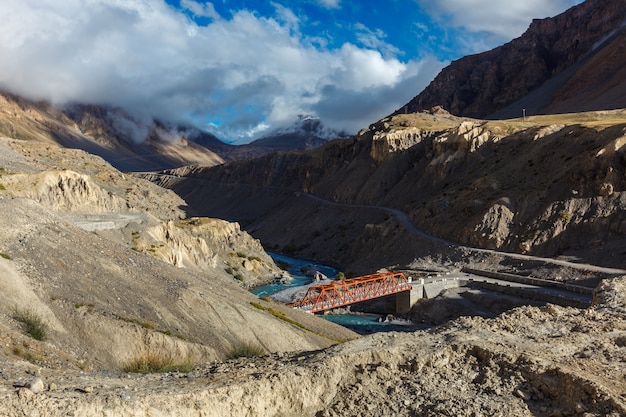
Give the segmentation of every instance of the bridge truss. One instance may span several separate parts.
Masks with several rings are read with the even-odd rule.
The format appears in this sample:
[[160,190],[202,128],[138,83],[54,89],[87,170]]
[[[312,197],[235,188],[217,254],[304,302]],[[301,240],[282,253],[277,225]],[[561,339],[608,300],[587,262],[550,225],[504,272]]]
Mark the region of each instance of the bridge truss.
[[293,306],[314,313],[355,303],[401,292],[411,290],[410,280],[401,272],[385,272],[358,277],[330,283],[311,286],[305,295],[302,299],[293,303]]

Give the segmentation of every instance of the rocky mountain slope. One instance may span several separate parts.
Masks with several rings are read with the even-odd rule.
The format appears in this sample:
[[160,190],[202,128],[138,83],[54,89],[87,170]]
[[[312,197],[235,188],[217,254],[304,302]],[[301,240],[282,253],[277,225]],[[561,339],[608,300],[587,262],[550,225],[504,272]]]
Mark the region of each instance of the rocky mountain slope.
[[[46,142],[17,140],[0,137],[0,205],[3,214],[0,219],[0,359],[5,365],[27,361],[38,367],[62,367],[68,369],[119,369],[151,352],[170,355],[174,361],[196,363],[225,358],[233,348],[246,343],[261,347],[265,352],[280,352],[325,347],[356,335],[346,329],[297,311],[260,300],[244,288],[283,275],[256,240],[241,230],[238,224],[215,219],[186,217],[184,201],[174,194],[143,180],[121,173],[100,158],[75,149],[65,149]],[[27,312],[46,328],[44,341],[39,341],[24,334],[24,316]]]
[[533,21],[528,30],[520,37],[490,51],[461,58],[442,70],[429,86],[395,114],[411,113],[441,106],[455,115],[479,118],[502,118],[521,117],[524,109],[528,115],[626,108],[625,82],[622,72],[625,66],[624,41],[626,34],[626,4],[621,0],[588,0],[555,17]]
[[[107,414],[122,416],[261,416],[479,416],[620,416],[626,414],[625,381],[626,365],[626,276],[605,282],[597,289],[594,307],[584,310],[549,305],[544,307],[522,307],[492,319],[466,317],[429,331],[372,335],[321,351],[209,364],[198,367],[190,373],[140,376],[116,373],[80,373],[44,369],[38,379],[24,369],[6,368],[0,381],[0,415],[14,417],[33,414],[63,416],[72,413],[88,416]],[[21,385],[36,386],[36,392]],[[13,388],[6,380],[15,381]]]
[[92,106],[75,106],[65,109],[60,109],[47,102],[33,102],[11,94],[0,93],[0,134],[10,138],[26,140],[36,140],[71,148],[81,149],[92,154],[100,156],[120,170],[147,170],[160,169],[194,163],[200,163],[212,165],[222,163],[223,159],[206,147],[197,145],[181,136],[158,124],[148,128],[120,109]]
[[301,120],[289,129],[273,132],[268,136],[250,144],[240,145],[227,144],[208,132],[189,126],[167,125],[154,120],[144,121],[137,120],[120,108],[81,104],[69,105],[61,108],[46,102],[33,102],[15,95],[0,92],[0,134],[17,139],[38,140],[78,149],[100,156],[118,169],[125,171],[152,171],[178,167],[192,164],[217,165],[231,160],[246,159],[262,156],[277,150],[310,149],[325,143],[327,135],[333,133],[324,129],[320,121],[312,119]]
[[[305,257],[333,260],[343,267],[369,269],[397,263],[407,263],[417,257],[433,254],[460,259],[451,242],[483,248],[553,257],[557,256],[623,268],[626,251],[626,112],[618,111],[539,117],[502,121],[484,121],[455,117],[439,109],[433,112],[389,117],[364,129],[356,139],[334,142],[310,152],[273,154],[253,161],[242,161],[214,168],[197,167],[176,171],[174,176],[154,178],[160,183],[175,190],[199,213],[236,218],[270,247]],[[423,239],[410,228],[415,227],[439,239]],[[403,225],[392,210],[407,213]]]

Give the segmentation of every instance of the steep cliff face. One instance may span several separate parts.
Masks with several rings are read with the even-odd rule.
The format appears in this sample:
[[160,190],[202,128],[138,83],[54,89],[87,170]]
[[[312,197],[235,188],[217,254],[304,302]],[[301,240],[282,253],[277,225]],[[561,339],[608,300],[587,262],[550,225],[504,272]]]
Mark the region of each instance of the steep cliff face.
[[[626,4],[620,0],[588,0],[555,17],[533,21],[529,28],[521,37],[490,51],[465,57],[453,62],[441,71],[428,87],[396,113],[410,113],[427,109],[439,105],[456,115],[469,117],[484,118],[505,108],[551,79],[555,84],[528,103],[496,117],[522,117],[522,108],[528,108],[530,114],[543,114],[552,103],[554,91],[570,81],[566,90],[570,96],[580,93],[587,93],[584,83],[575,83],[578,67],[606,48],[605,55],[612,55],[609,60],[596,61],[590,72],[598,75],[603,73],[603,68],[623,68],[625,54],[618,53],[621,47],[611,42],[603,44],[613,36],[619,36],[626,19]],[[593,107],[585,106],[584,102],[575,103],[570,101],[568,107],[562,110],[577,111],[626,107],[626,99],[617,97],[613,94],[595,102]],[[604,76],[599,76],[607,87],[613,82],[623,83],[623,78],[609,80]]]
[[[483,121],[442,114],[400,115],[384,119],[363,130],[356,139],[334,142],[312,152],[274,154],[261,159],[205,169],[199,168],[178,171],[167,185],[183,195],[193,209],[204,214],[246,220],[246,226],[269,245],[296,251],[302,257],[319,257],[349,264],[364,264],[378,258],[381,266],[422,255],[428,246],[421,242],[412,243],[411,233],[380,211],[380,206],[405,211],[413,224],[430,235],[472,246],[547,256],[569,253],[578,257],[601,256],[600,263],[622,266],[621,256],[626,250],[626,116],[623,110],[573,115],[530,117],[525,120]],[[297,196],[298,190],[335,202],[335,206]],[[378,208],[380,217],[371,213]]]
[[243,284],[248,287],[265,283],[281,276],[282,272],[264,250],[259,241],[253,238],[247,233],[242,231],[238,223],[232,223],[217,219],[203,218],[193,218],[175,222],[171,221],[146,228],[145,233],[137,233],[133,240],[135,249],[182,268],[196,269],[210,274],[216,269],[221,269]]

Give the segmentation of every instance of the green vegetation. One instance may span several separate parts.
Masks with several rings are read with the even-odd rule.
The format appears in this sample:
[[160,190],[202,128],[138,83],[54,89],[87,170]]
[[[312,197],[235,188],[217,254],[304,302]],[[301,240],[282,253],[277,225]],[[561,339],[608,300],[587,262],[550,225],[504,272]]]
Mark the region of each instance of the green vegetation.
[[176,372],[187,373],[192,371],[196,367],[190,357],[181,358],[179,352],[167,347],[163,345],[146,347],[140,351],[138,355],[122,366],[122,371],[126,372],[147,374],[150,373],[161,373]]
[[224,269],[226,273],[233,276],[236,279],[240,281],[243,281],[244,279],[242,274],[240,272],[239,274],[239,269],[237,267],[233,267],[229,264],[227,264],[228,266]]
[[270,307],[265,307],[255,302],[250,302],[251,305],[260,310],[269,312],[271,314],[275,317],[287,322],[307,331],[314,333],[316,333],[302,324],[292,319],[288,318],[285,314]]
[[[114,317],[119,320],[134,324],[148,330],[153,330],[157,332],[161,333],[167,336],[173,336],[181,340],[188,340],[186,336],[178,333],[174,335],[171,330],[158,328],[157,325],[149,321],[141,320],[135,318],[131,318],[118,315],[114,313]],[[90,303],[86,305],[91,313],[96,305]],[[79,303],[74,306],[78,308],[85,305],[81,303]]]
[[346,275],[345,273],[340,271],[340,272],[337,273],[337,279],[341,281],[345,280],[346,279]]
[[241,258],[247,258],[247,255],[245,253],[241,252],[237,252],[236,255]]
[[155,330],[156,328],[155,324],[148,321],[145,321],[133,318],[126,317],[115,314],[113,315],[118,319],[126,322],[129,323],[135,324],[143,328],[150,330]]
[[[269,312],[272,315],[277,318],[295,326],[301,329],[336,342],[339,343],[343,343],[348,340],[331,337],[327,335],[317,331],[315,331],[296,321],[288,317],[283,313],[272,308],[263,306],[259,303],[255,302],[249,302],[252,306],[260,310]],[[269,302],[272,300],[267,297],[262,298]]]
[[275,317],[293,325],[294,325],[304,330],[314,333],[316,333],[302,324],[294,320],[289,318],[283,313],[279,311],[269,308],[267,311]]
[[93,312],[95,308],[95,304],[91,303],[86,304],[84,303],[75,303],[74,306],[77,309],[79,309],[83,307],[87,307],[88,312],[92,313]]
[[16,321],[20,322],[25,333],[36,340],[42,341],[46,340],[48,327],[41,317],[33,310],[28,308],[16,308],[13,311],[12,316]]
[[263,311],[265,311],[268,309],[256,302],[250,302],[251,305],[256,308]]
[[9,260],[11,259],[10,255],[4,253],[0,253],[0,257],[4,258],[5,259]]
[[6,190],[6,187],[2,184],[0,184],[0,190]]
[[44,357],[38,354],[33,353],[28,350],[29,346],[25,341],[22,346],[18,345],[13,346],[12,351],[13,354],[31,363],[38,365],[44,363]]
[[247,342],[243,342],[234,347],[228,354],[227,357],[229,359],[246,358],[261,357],[266,354],[265,349],[260,345]]

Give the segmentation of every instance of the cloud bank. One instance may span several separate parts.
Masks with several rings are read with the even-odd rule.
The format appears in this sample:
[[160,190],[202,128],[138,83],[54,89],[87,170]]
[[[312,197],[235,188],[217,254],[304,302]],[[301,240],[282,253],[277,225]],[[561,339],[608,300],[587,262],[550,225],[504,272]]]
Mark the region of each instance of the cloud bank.
[[490,34],[496,37],[507,40],[520,36],[528,27],[533,18],[551,17],[573,6],[582,2],[582,0],[510,0],[506,1],[490,0],[416,0],[418,4],[439,22],[445,22],[446,26],[459,27],[471,32],[480,32]]
[[[424,87],[443,65],[430,56],[417,61],[400,61],[393,53],[348,43],[334,49],[325,49],[317,39],[309,39],[299,31],[299,18],[286,8],[277,4],[275,16],[263,17],[246,10],[235,11],[229,16],[219,16],[212,4],[183,0],[177,9],[160,0],[77,0],[53,1],[29,0],[3,0],[0,6],[3,23],[0,27],[0,88],[31,98],[46,99],[58,104],[77,102],[121,106],[139,119],[159,118],[166,121],[191,122],[202,128],[212,130],[224,139],[245,142],[269,129],[291,123],[301,113],[315,113],[334,129],[354,132],[405,103]],[[375,47],[377,34],[382,45],[384,33],[367,33],[371,45]],[[341,7],[338,0],[319,0],[326,7]],[[194,17],[204,17],[209,23],[198,24]]]

